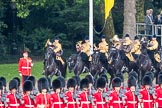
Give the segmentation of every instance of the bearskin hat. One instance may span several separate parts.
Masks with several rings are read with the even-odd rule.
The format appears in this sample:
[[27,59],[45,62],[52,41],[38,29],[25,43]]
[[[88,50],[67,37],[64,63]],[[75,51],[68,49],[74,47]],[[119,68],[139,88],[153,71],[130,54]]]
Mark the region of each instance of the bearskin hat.
[[36,81],[35,77],[34,76],[30,76],[26,79],[29,80],[33,83],[33,87],[35,87]]
[[152,78],[150,76],[146,75],[143,77],[142,83],[143,81],[143,85],[152,85]]
[[33,85],[32,81],[28,80],[27,80],[24,82],[23,89],[24,92],[28,91],[32,91],[33,89]]
[[85,78],[81,80],[80,83],[80,88],[83,89],[84,88],[88,88],[89,84],[89,82],[87,78]]
[[47,89],[48,91],[49,85],[48,80],[45,78],[43,77],[39,79],[38,82],[38,89],[41,93],[42,89]]
[[108,83],[108,78],[106,74],[104,72],[103,75],[102,73],[100,77],[104,77],[106,79],[106,83]]
[[154,73],[152,72],[147,72],[144,74],[150,76],[152,81],[154,80]]
[[18,81],[16,79],[12,79],[9,83],[9,90],[16,89],[18,89]]
[[75,79],[78,86],[80,86],[80,77],[78,76],[72,76],[74,77],[71,77]]
[[61,88],[61,81],[59,79],[55,79],[54,81],[53,79],[52,86],[53,90],[55,90],[59,88]]
[[0,81],[0,90],[3,90],[3,82]]
[[128,79],[128,87],[130,88],[132,86],[136,86],[136,78],[134,76],[130,76]]
[[6,87],[6,78],[4,77],[0,77],[0,81],[4,84],[2,85]]
[[86,78],[90,81],[88,82],[93,84],[94,82],[93,77],[90,75],[86,75],[85,78]]
[[97,81],[97,88],[105,88],[106,84],[106,79],[104,77],[100,77]]
[[128,75],[130,78],[132,76],[136,78],[137,79],[138,79],[138,75],[136,71],[131,71]]
[[77,82],[76,81],[74,78],[70,78],[67,83],[67,88],[71,87],[75,87]]
[[20,79],[21,78],[15,77],[13,79],[17,80],[18,84],[18,87],[20,87],[20,82],[21,84]]
[[115,77],[114,79],[113,77],[112,83],[112,87],[120,87],[121,85],[121,79],[119,77]]
[[162,84],[162,75],[161,73],[158,77],[158,84]]
[[61,76],[60,76],[56,79],[60,80],[61,84],[61,88],[64,88],[66,84],[65,78]]
[[118,73],[120,74],[116,74],[116,77],[119,77],[121,80],[121,82],[124,82],[124,78],[122,73]]
[[130,37],[130,35],[128,34],[126,34],[125,37]]

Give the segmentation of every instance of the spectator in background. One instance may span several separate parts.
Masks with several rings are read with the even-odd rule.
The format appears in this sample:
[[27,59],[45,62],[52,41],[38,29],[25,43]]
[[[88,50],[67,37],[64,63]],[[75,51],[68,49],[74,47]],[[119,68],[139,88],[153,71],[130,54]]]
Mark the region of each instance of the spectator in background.
[[154,22],[154,18],[153,9],[149,9],[150,13],[150,16],[152,20],[152,22]]
[[151,17],[150,14],[150,10],[147,10],[146,12],[145,21],[144,19],[146,26],[146,35],[148,36],[152,35],[152,26],[153,22]]

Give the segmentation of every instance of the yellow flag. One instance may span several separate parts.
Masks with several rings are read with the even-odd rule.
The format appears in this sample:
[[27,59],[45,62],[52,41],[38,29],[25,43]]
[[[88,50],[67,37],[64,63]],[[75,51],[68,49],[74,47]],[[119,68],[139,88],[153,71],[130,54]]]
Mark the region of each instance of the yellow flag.
[[109,13],[114,5],[114,0],[105,0],[105,21],[109,15]]

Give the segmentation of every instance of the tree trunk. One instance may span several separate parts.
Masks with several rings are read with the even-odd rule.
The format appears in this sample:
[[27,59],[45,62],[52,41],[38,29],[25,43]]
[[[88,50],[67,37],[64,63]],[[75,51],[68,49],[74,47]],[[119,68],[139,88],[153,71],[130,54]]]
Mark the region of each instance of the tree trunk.
[[145,0],[136,0],[136,9],[137,13],[136,14],[136,18],[137,22],[144,22],[144,17],[145,13],[144,10],[144,6]]
[[136,34],[136,16],[135,18],[136,14],[136,0],[124,0],[124,30],[123,35],[128,34],[129,34],[132,39],[133,39],[133,38]]

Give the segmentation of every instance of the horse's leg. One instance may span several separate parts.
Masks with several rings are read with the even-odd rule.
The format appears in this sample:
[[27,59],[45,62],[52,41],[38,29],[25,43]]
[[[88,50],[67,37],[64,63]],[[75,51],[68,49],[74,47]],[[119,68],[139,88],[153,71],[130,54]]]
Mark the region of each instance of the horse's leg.
[[141,86],[142,82],[141,84],[142,76],[142,71],[141,70],[137,71],[139,72],[138,79],[138,83],[140,88]]

